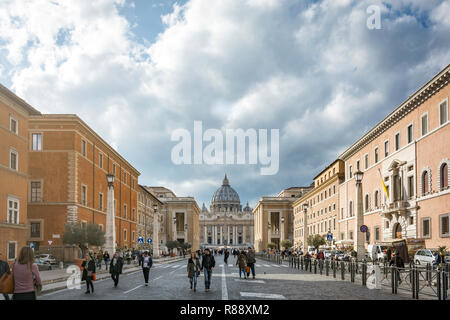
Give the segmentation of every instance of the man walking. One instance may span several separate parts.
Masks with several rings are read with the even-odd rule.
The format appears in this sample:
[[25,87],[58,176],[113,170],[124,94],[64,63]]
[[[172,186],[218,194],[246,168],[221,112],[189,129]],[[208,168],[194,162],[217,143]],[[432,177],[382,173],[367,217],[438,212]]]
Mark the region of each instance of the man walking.
[[110,260],[110,256],[108,252],[109,251],[105,251],[103,255],[103,259],[105,263],[106,271],[108,271],[108,267]]
[[254,250],[250,247],[248,247],[247,260],[247,265],[250,269],[249,271],[247,275],[247,279],[250,275],[250,270],[251,270],[253,278],[254,280],[255,278],[255,265],[256,261],[255,254]]
[[[3,253],[0,252],[0,280],[6,272],[6,274],[10,274],[10,269],[9,264],[5,261],[3,259]],[[3,293],[4,299],[6,300],[10,300],[9,295],[5,293]]]
[[227,264],[228,264],[229,252],[228,250],[225,250],[224,257],[224,263]]
[[211,280],[212,272],[215,266],[215,261],[214,256],[212,256],[210,251],[209,249],[205,249],[205,253],[202,259],[201,272],[204,272],[205,280],[205,290],[206,292],[210,291]]
[[145,285],[146,286],[148,286],[149,275],[150,269],[152,266],[152,258],[149,256],[148,251],[145,251],[142,261],[142,267],[144,275]]
[[111,278],[113,279],[114,283],[114,287],[116,288],[118,284],[119,280],[119,276],[121,272],[122,268],[122,261],[120,258],[118,253],[116,252],[114,255],[112,261],[111,259],[110,270]]

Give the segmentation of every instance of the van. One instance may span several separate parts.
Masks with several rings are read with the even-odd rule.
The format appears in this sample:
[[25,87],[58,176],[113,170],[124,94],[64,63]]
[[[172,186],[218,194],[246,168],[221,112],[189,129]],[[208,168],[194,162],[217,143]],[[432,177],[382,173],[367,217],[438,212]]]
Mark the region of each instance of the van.
[[380,262],[383,262],[385,259],[386,255],[386,251],[388,247],[385,245],[375,244],[371,244],[369,245],[368,246],[368,255],[371,260],[376,260]]
[[316,248],[313,246],[308,246],[308,250],[307,251],[310,255],[314,255],[316,251]]

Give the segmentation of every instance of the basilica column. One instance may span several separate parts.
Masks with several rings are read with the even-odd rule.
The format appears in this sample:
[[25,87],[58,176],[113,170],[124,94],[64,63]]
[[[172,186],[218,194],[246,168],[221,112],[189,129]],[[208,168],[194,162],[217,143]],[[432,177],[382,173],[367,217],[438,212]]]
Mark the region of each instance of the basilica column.
[[242,234],[243,239],[242,241],[244,245],[246,242],[246,230],[247,226],[245,224],[243,227],[243,232]]

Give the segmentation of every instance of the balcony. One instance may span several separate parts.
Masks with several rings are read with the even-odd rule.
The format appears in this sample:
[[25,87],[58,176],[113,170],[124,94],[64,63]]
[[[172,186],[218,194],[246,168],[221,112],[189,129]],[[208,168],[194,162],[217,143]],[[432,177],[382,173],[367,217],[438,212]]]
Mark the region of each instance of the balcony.
[[408,201],[400,200],[396,201],[394,201],[386,205],[382,205],[382,210],[381,214],[386,218],[390,220],[391,220],[394,215],[398,219],[399,216],[406,215],[407,210],[411,208]]

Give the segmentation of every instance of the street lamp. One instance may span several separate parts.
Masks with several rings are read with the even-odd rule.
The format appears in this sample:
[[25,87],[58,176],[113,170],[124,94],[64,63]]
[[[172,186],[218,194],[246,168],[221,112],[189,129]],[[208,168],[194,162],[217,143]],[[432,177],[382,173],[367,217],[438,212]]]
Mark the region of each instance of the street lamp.
[[115,223],[115,219],[114,196],[114,182],[115,178],[114,174],[109,173],[106,175],[108,186],[107,211],[106,223],[105,242],[105,250],[110,254],[114,255],[115,251],[116,244]]
[[364,174],[359,169],[355,174],[356,187],[357,209],[355,223],[355,233],[356,235],[355,244],[357,255],[357,260],[362,260],[365,256],[365,244],[364,234],[361,230],[361,226],[364,225],[363,202],[362,180]]

